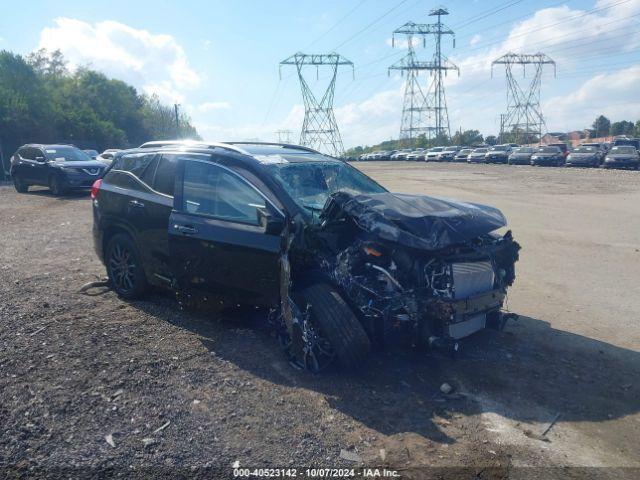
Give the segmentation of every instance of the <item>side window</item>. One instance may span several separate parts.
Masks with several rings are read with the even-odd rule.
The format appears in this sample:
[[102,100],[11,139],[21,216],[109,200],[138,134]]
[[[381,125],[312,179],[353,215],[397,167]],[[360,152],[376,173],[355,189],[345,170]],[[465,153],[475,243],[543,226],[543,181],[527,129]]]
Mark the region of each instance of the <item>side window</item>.
[[156,170],[153,186],[154,190],[172,196],[174,195],[175,179],[177,164],[177,155],[166,154],[160,156]]
[[35,160],[35,149],[31,148],[24,148],[19,150],[19,154],[21,158],[29,160]]
[[158,163],[159,155],[155,155],[147,165],[139,178],[146,184],[150,186],[153,186],[154,177]]
[[218,166],[210,163],[191,161],[186,161],[184,168],[182,210],[189,213],[210,215],[221,219],[254,225],[258,225],[257,208],[264,208],[265,200],[255,189],[242,179]]
[[156,155],[154,154],[132,154],[123,156],[121,160],[118,165],[118,169],[130,172],[137,177],[141,178],[143,174],[152,161]]

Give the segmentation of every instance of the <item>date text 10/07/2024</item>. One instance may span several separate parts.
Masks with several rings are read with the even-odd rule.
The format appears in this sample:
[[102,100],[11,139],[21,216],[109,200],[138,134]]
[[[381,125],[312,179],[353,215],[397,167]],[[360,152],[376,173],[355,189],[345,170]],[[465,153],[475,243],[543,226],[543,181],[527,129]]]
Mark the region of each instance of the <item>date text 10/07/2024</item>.
[[398,478],[400,475],[398,471],[384,468],[367,468],[355,469],[333,468],[308,468],[304,469],[288,468],[258,468],[254,469],[248,468],[233,468],[233,476],[240,478],[258,477],[285,478],[390,478]]

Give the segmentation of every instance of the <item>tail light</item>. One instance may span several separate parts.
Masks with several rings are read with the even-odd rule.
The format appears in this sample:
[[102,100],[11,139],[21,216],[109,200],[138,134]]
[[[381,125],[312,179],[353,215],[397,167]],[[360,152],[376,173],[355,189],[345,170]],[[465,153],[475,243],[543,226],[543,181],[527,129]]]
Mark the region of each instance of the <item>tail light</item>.
[[102,179],[97,179],[93,184],[91,190],[91,199],[96,199],[96,198],[102,182]]

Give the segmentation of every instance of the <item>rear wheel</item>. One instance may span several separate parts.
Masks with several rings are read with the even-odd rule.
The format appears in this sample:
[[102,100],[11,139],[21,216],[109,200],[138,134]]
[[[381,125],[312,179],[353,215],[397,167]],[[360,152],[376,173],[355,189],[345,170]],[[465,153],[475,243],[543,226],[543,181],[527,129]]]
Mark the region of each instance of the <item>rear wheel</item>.
[[355,369],[364,364],[370,348],[369,338],[358,320],[349,306],[335,289],[326,284],[320,283],[303,288],[296,297],[296,302],[299,306],[300,313],[298,321],[293,325],[293,337],[289,349],[292,360],[300,366],[315,373],[323,370],[336,361],[341,366],[347,369]]
[[26,193],[28,192],[29,184],[26,183],[20,176],[16,174],[16,175],[13,176],[13,180],[14,186],[17,192],[20,193]]
[[130,237],[125,234],[116,234],[110,240],[107,246],[105,258],[106,258],[106,267],[110,285],[117,294],[123,298],[130,299],[140,298],[147,291],[148,286],[138,250]]
[[59,178],[55,175],[54,175],[50,177],[49,182],[49,188],[51,192],[54,196],[60,196],[64,194],[65,193],[64,188]]

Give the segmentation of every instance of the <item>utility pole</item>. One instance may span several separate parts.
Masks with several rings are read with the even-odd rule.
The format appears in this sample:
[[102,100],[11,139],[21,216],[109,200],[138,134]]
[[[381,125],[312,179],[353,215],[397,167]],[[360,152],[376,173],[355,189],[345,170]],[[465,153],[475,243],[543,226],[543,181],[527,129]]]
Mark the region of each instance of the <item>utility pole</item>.
[[[450,139],[450,127],[443,80],[443,76],[450,70],[454,70],[459,74],[459,68],[442,55],[441,39],[444,34],[454,36],[454,32],[441,22],[441,17],[450,13],[444,8],[438,8],[430,11],[429,16],[437,16],[437,24],[417,24],[413,22],[409,22],[394,31],[392,38],[392,46],[395,46],[395,38],[399,35],[405,35],[407,42],[408,54],[391,66],[387,70],[399,70],[402,74],[407,73],[404,95],[400,135],[400,139],[407,139],[409,143],[413,144],[418,136],[423,135],[429,140],[434,139]],[[435,52],[431,61],[418,61],[414,47],[414,36],[422,39],[423,49],[426,45],[426,38],[433,34],[435,42]],[[428,71],[432,79],[425,94],[420,86],[419,75],[420,71]],[[455,48],[455,37],[452,44]]]
[[[306,54],[299,52],[280,62],[280,71],[283,66],[294,65],[297,70],[305,108],[305,114],[300,136],[300,145],[311,147],[338,158],[344,154],[344,148],[333,110],[333,105],[337,73],[340,66],[351,66],[353,72],[353,63],[335,52],[327,54]],[[320,66],[330,70],[330,80],[319,101],[303,76],[303,70],[305,66],[316,66],[316,79],[318,79]]]
[[[492,77],[494,65],[505,65],[507,88],[507,111],[501,118],[502,130],[510,131],[514,136],[513,141],[517,143],[534,143],[533,138],[537,136],[537,141],[541,141],[543,129],[546,131],[546,124],[540,106],[540,88],[543,65],[553,65],[555,77],[556,69],[556,62],[541,52],[534,54],[523,54],[507,53],[492,62]],[[534,73],[531,81],[525,92],[514,76],[513,69],[517,66],[522,66],[523,78],[526,78],[526,65],[533,65]]]
[[176,139],[180,138],[180,134],[179,117],[179,110],[180,104],[176,103],[174,105],[175,119],[176,135]]

